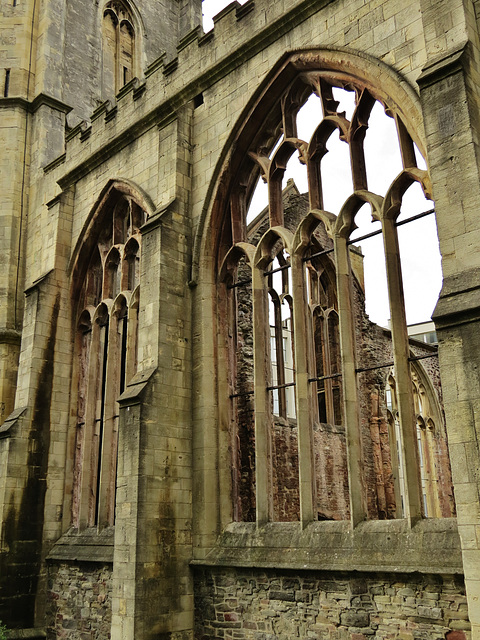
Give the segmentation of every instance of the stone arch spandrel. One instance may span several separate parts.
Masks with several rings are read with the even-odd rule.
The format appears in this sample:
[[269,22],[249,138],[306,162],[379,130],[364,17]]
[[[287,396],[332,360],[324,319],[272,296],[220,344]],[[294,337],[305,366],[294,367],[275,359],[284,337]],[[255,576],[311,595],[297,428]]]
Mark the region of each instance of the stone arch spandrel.
[[282,124],[282,114],[278,105],[289,84],[301,76],[306,86],[310,83],[309,74],[314,72],[325,76],[325,78],[347,83],[353,82],[368,89],[372,96],[383,103],[388,103],[401,119],[424,158],[426,147],[421,106],[417,92],[401,75],[383,62],[367,54],[349,49],[331,47],[289,52],[284,55],[255,92],[247,105],[240,114],[221,152],[208,187],[202,213],[195,234],[192,265],[191,284],[196,283],[199,276],[200,256],[215,255],[224,218],[233,185],[242,171],[243,163],[253,161],[244,157],[251,148],[262,144],[260,133],[266,128],[275,132]]

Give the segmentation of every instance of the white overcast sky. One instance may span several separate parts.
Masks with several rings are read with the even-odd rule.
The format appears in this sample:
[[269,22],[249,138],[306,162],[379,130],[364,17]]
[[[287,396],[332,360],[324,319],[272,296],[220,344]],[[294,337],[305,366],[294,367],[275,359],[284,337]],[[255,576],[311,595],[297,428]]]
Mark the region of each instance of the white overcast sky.
[[[430,216],[399,228],[399,236],[407,317],[407,323],[412,324],[428,321],[434,309],[441,287],[441,261],[434,217]],[[365,142],[366,163],[370,190],[382,194],[401,168],[398,146],[393,120],[387,117],[377,102],[374,118],[370,123]],[[365,257],[364,262],[367,312],[371,320],[383,326],[387,326],[389,315],[385,268],[381,237],[360,242]],[[338,140],[338,135],[333,134],[328,145],[329,151],[322,162],[322,170],[324,194],[324,208],[336,214],[351,191],[351,180],[347,145]],[[299,137],[308,141],[315,127],[319,122],[319,100],[313,96],[303,108],[299,121]],[[409,190],[402,206],[402,219],[433,208],[433,204],[425,199],[419,187],[415,186]],[[206,33],[213,27],[213,16],[230,3],[224,0],[203,0],[203,28]],[[306,170],[293,156],[287,167],[285,179],[293,178],[301,192],[307,191]],[[267,205],[266,187],[260,181],[250,207],[249,218],[250,220]],[[369,212],[365,206],[357,216],[356,223],[362,227],[355,232],[358,237],[376,228],[371,225]],[[352,94],[342,91],[336,97],[345,101],[340,107],[346,110],[347,119],[351,113],[353,102],[350,98]],[[423,167],[421,156],[418,165]],[[240,0],[241,5],[247,0]]]

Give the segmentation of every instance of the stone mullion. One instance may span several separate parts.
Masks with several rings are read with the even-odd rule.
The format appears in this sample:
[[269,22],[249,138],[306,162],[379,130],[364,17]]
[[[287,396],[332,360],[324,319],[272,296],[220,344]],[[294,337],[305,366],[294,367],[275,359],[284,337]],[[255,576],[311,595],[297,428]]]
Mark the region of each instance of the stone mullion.
[[437,448],[434,435],[434,432],[428,421],[425,428],[426,444],[428,454],[429,472],[429,481],[431,488],[431,507],[435,517],[442,517],[442,512],[440,506],[440,497],[439,492],[440,484],[437,469],[436,461],[438,457],[436,452]]
[[272,453],[271,432],[273,421],[271,406],[271,391],[266,390],[271,384],[270,333],[267,282],[262,263],[253,267],[252,280],[253,312],[254,363],[255,413],[255,466],[256,488],[256,515],[257,525],[261,526],[273,519],[272,485]]
[[268,188],[269,210],[270,227],[283,226],[283,221],[284,217],[283,212],[283,206],[282,183],[283,172],[273,174],[270,166],[268,173]]
[[98,505],[98,529],[114,524],[111,498],[114,487],[110,487],[112,467],[116,467],[114,456],[116,452],[116,448],[114,444],[116,415],[118,411],[117,400],[120,394],[119,389],[119,335],[118,330],[119,324],[117,315],[114,311],[110,316],[106,373],[106,381],[104,403],[104,412],[102,446],[99,455],[101,460],[100,471],[99,493],[97,497]]
[[401,432],[400,452],[404,463],[404,515],[411,525],[422,516],[421,482],[420,478],[413,389],[409,361],[409,344],[407,331],[400,258],[397,233],[394,219],[383,216],[382,222],[386,268],[389,296],[393,352],[395,371],[396,394]]
[[316,519],[316,489],[314,459],[313,420],[313,404],[311,400],[312,389],[309,380],[312,376],[311,370],[312,366],[311,355],[313,351],[313,342],[311,316],[307,298],[307,291],[305,279],[305,267],[301,254],[296,252],[291,256],[292,266],[293,316],[295,329],[294,333],[296,409],[298,437],[299,494],[300,498],[300,521],[304,527]]
[[246,221],[247,217],[246,196],[246,189],[245,185],[238,185],[234,192],[232,194],[230,200],[230,204],[232,232],[232,243],[233,245],[239,242],[246,242]]
[[354,327],[354,315],[351,285],[352,277],[347,242],[345,237],[335,234],[334,240],[338,303],[340,341],[341,347],[343,398],[344,413],[346,429],[347,461],[349,480],[350,512],[352,527],[356,525],[367,518],[366,493],[364,483],[361,437],[358,404]]
[[90,525],[90,489],[95,475],[94,468],[97,457],[94,451],[94,439],[96,423],[99,369],[103,356],[103,342],[101,338],[102,329],[95,318],[92,327],[92,339],[90,345],[89,365],[85,404],[86,408],[85,414],[83,455],[79,462],[81,466],[80,479],[80,496],[78,508],[78,521],[80,530]]
[[[129,309],[128,310],[127,337],[126,362],[125,366],[126,368],[125,387],[136,372],[137,362],[138,334],[138,299],[139,291],[131,297]],[[136,296],[137,304],[135,307],[135,297]]]

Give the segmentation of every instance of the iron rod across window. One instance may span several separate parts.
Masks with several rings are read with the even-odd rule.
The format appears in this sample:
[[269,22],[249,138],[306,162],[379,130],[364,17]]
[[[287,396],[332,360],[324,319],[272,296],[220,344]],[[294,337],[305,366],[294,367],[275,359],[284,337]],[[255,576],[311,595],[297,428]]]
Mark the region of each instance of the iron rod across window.
[[[376,365],[371,367],[359,368],[355,369],[356,373],[371,371],[376,369],[385,368],[389,367],[394,366],[394,361],[380,365]],[[321,381],[334,378],[341,377],[343,373],[335,373],[328,375],[319,377],[309,378],[308,381],[309,383]],[[438,352],[426,355],[409,357],[407,361],[415,361],[438,356]]]
[[307,379],[309,383],[322,381],[324,380],[337,378],[342,376],[342,373],[333,373],[335,374],[331,374],[323,376],[311,378]]
[[293,386],[295,386],[296,383],[294,382],[290,382],[292,383],[287,383],[280,385],[266,387],[267,391],[270,391],[285,388]]
[[[431,214],[435,212],[435,208],[427,211],[420,213],[405,220],[395,223],[395,227],[401,226],[408,223],[424,217]],[[348,240],[347,243],[349,245],[357,243],[363,240],[371,238],[381,234],[383,229],[379,229],[372,232],[359,237],[354,239]],[[307,257],[302,258],[303,262],[306,262],[314,258],[333,252],[335,250],[332,248],[330,249],[324,250]]]
[[268,276],[273,274],[287,269],[291,267],[291,264],[289,263],[284,265],[283,265],[275,269],[267,271],[264,272],[264,276]]
[[[393,361],[391,362],[380,365],[376,365],[371,367],[359,368],[355,369],[356,373],[371,371],[377,369],[390,367],[395,365]],[[426,355],[409,357],[408,360],[410,362],[438,356],[438,352]]]
[[313,254],[302,259],[303,262],[306,262],[320,256],[325,255],[334,251],[334,247],[329,249],[323,250],[319,252]]
[[227,289],[232,289],[237,287],[244,286],[248,284],[251,284],[252,280],[250,279],[241,281],[228,285],[227,284]]

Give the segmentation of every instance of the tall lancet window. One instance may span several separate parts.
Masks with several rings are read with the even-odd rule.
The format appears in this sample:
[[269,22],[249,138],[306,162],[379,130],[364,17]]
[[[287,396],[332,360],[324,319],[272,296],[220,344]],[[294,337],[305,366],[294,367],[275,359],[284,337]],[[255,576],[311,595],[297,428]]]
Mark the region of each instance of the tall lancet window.
[[104,215],[99,217],[98,232],[92,246],[82,284],[79,288],[76,325],[75,360],[76,400],[72,409],[77,414],[73,482],[72,523],[77,528],[110,526],[114,523],[119,409],[117,400],[136,371],[137,363],[137,341],[139,290],[139,268],[141,241],[139,230],[145,219],[145,212],[129,196],[121,196],[104,205]]
[[114,1],[108,3],[104,9],[103,20],[103,89],[104,97],[113,96],[135,76],[135,31],[131,13],[123,2]]

